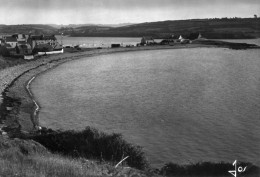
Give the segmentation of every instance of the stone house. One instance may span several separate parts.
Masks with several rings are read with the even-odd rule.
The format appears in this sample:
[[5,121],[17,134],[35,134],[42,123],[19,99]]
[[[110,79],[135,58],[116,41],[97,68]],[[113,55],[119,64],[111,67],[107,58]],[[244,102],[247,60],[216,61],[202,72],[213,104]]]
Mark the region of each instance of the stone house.
[[52,46],[54,48],[58,43],[56,38],[55,35],[47,36],[41,35],[37,35],[39,36],[29,36],[28,40],[26,41],[31,45],[32,49],[36,47],[38,45],[42,44],[46,44]]

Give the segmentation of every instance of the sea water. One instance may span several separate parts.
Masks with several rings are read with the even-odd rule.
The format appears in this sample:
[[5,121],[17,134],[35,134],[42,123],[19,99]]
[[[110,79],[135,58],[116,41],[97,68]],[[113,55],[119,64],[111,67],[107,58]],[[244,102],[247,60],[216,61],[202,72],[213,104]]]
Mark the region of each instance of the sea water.
[[203,161],[220,162],[218,161],[232,162],[236,160],[251,162],[259,165],[260,147],[260,50],[256,49],[250,50],[235,50],[216,48],[196,48],[192,49],[159,50],[151,51],[141,51],[103,55],[67,62],[37,77],[32,83],[31,88],[41,108],[39,116],[41,125],[55,129],[61,129],[66,130],[71,129],[78,130],[83,129],[87,126],[92,126],[106,132],[122,133],[125,139],[135,144],[143,146],[149,161],[155,166],[160,166],[167,162],[184,163],[193,163]]

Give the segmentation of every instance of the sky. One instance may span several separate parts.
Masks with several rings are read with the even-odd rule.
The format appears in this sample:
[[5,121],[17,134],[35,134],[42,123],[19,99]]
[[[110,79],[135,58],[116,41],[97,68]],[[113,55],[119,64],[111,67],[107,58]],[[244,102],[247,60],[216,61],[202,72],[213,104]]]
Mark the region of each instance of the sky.
[[255,15],[260,16],[260,0],[0,0],[0,24],[5,24],[9,25],[14,24],[61,24],[65,25],[70,24],[108,24],[131,23],[137,23],[159,21],[206,18],[239,17],[252,17]]

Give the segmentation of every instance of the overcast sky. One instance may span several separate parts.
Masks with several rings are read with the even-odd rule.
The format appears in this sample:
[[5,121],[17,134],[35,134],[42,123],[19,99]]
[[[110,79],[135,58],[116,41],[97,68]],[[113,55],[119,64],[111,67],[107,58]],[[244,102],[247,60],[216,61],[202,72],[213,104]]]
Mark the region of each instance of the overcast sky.
[[173,20],[186,19],[224,17],[253,17],[254,14],[260,16],[260,0],[0,0],[0,24],[84,24],[88,23],[103,24],[132,23],[136,23],[156,21]]

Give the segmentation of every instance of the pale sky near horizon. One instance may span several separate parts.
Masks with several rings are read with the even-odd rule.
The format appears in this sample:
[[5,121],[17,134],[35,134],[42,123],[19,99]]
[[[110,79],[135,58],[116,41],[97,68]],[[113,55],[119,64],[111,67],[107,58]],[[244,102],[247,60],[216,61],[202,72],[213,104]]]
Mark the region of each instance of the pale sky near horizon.
[[255,15],[260,16],[260,0],[0,0],[0,24],[79,24],[85,24],[89,23],[100,24],[136,23],[170,20],[175,20],[201,18],[207,18],[238,17],[252,17]]

